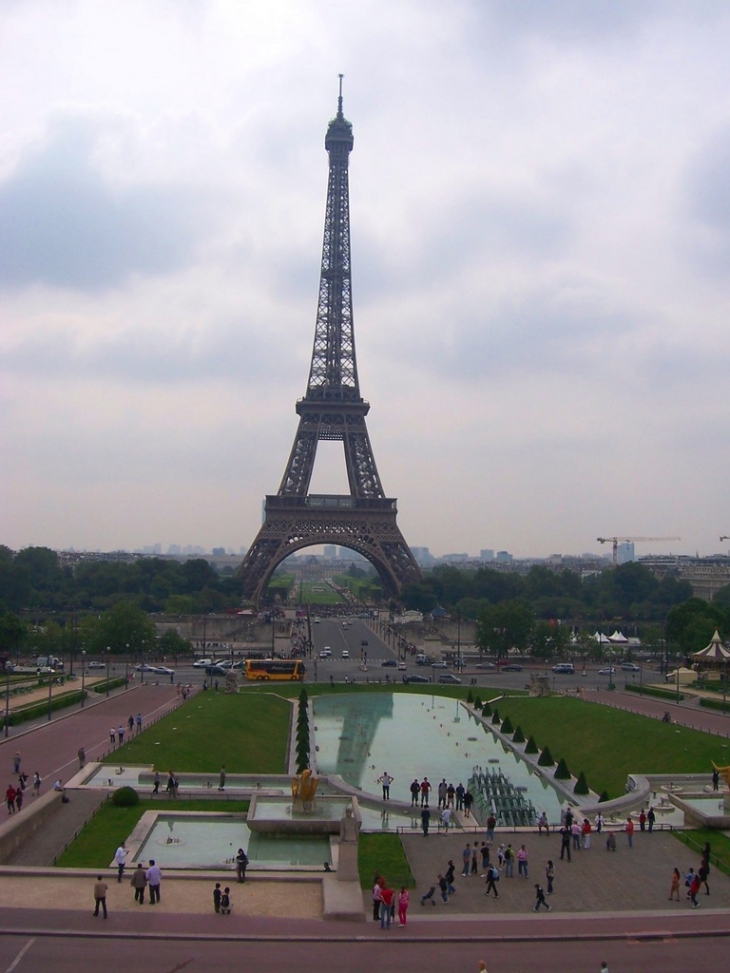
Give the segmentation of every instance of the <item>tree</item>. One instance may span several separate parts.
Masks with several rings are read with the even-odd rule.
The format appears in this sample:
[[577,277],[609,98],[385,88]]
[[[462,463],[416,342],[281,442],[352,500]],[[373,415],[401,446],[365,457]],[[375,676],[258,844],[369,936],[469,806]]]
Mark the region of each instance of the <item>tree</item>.
[[11,652],[19,650],[24,643],[27,635],[27,631],[26,627],[19,617],[12,613],[8,612],[0,612],[0,651],[8,656]]
[[534,618],[528,603],[522,599],[512,599],[488,607],[481,612],[478,621],[475,640],[480,652],[496,654],[498,659],[507,655],[513,647],[523,652],[528,648],[534,625]]
[[99,619],[92,632],[87,645],[87,651],[101,654],[109,647],[113,654],[122,654],[127,652],[148,651],[156,645],[157,636],[155,627],[146,613],[131,601],[120,600]]
[[666,634],[668,642],[677,644],[683,653],[688,654],[699,651],[708,644],[716,629],[720,630],[721,635],[725,635],[728,625],[727,614],[721,607],[697,598],[693,598],[671,609],[667,617]]

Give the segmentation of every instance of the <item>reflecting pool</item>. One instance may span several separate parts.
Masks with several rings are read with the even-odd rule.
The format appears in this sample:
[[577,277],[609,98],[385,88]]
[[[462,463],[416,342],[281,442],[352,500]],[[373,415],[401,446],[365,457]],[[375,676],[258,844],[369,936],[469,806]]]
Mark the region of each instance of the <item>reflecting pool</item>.
[[386,771],[394,778],[390,798],[410,803],[410,783],[427,776],[432,785],[431,808],[437,805],[436,787],[442,778],[456,786],[461,782],[465,786],[477,777],[488,784],[481,797],[483,813],[490,813],[493,790],[489,790],[493,781],[500,789],[504,780],[513,800],[520,798],[539,815],[544,810],[552,824],[560,820],[561,798],[550,782],[495,738],[487,726],[476,719],[456,700],[438,696],[380,693],[314,697],[313,703],[316,770],[321,774],[339,774],[350,784],[372,794],[380,795],[379,777]]

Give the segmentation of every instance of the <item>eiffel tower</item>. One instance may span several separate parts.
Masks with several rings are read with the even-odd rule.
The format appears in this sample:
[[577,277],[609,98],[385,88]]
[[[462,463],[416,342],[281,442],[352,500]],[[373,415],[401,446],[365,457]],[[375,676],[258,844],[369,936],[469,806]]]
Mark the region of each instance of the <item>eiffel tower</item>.
[[[351,278],[348,164],[354,142],[351,123],[343,116],[341,75],[337,115],[328,125],[324,144],[330,160],[319,293],[313,350],[306,395],[295,404],[300,423],[278,493],[266,497],[264,523],[238,570],[245,598],[259,604],[275,567],[297,550],[319,544],[340,545],[362,554],[377,569],[386,595],[396,597],[404,583],[421,579],[419,568],[396,522],[397,500],[386,497],[377,470],[365,421],[370,405],[360,396],[354,341]],[[342,441],[350,493],[346,495],[318,495],[308,493],[319,441]]]

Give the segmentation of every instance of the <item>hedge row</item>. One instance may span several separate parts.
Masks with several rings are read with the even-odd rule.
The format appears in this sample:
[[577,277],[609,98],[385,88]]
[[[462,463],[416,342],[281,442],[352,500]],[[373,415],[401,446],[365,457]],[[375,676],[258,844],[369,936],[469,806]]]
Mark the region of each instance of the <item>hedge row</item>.
[[642,686],[634,684],[627,684],[625,688],[628,692],[640,693],[642,694],[672,701],[681,701],[685,699],[684,695],[680,693],[678,698],[676,691],[650,686]]
[[730,698],[724,702],[723,700],[704,697],[699,698],[699,705],[705,707],[722,711],[730,710]]
[[[551,753],[550,748],[546,747],[540,752],[532,735],[527,742],[525,752],[533,754],[539,752],[538,766],[551,767],[555,766],[556,762]],[[520,726],[514,728],[508,715],[502,723],[500,730],[507,735],[511,735],[515,743],[524,742],[524,734]],[[573,790],[575,794],[584,795],[590,793],[584,771],[581,770],[578,776]],[[572,776],[565,760],[561,758],[557,763],[557,767],[554,774],[555,778],[561,780],[569,780]],[[490,705],[485,703],[482,708],[482,714],[485,718],[491,715],[491,723],[495,725],[501,724],[498,709],[492,711]],[[607,800],[605,792],[600,796],[599,801]]]
[[[47,714],[49,709],[48,700],[43,700],[14,711],[9,714],[8,725],[14,726]],[[81,689],[51,697],[51,712],[82,702],[82,694]]]

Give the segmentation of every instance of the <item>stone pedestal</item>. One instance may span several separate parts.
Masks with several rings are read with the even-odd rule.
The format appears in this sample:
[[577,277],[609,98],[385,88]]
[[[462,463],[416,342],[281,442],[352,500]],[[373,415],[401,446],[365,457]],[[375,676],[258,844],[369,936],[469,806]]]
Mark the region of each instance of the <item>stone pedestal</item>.
[[359,883],[358,862],[358,846],[356,842],[341,842],[338,847],[338,858],[336,876],[337,882],[344,882],[349,881]]

